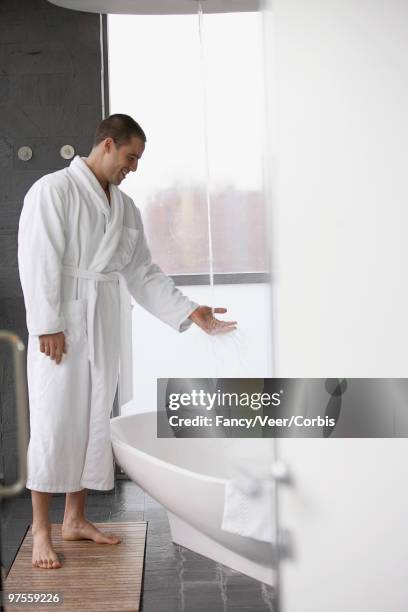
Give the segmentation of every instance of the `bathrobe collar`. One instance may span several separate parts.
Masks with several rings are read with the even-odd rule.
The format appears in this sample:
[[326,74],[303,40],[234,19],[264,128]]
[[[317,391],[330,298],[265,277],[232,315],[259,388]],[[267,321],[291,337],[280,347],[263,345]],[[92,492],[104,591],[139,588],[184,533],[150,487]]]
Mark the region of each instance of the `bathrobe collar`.
[[[92,194],[92,199],[101,211],[109,218],[111,215],[111,207],[109,206],[106,194],[100,183],[95,175],[85,162],[85,158],[76,155],[70,164],[70,169],[80,181],[83,187]],[[115,185],[109,184],[111,196],[111,205],[113,198],[112,199],[113,192],[118,189]]]
[[92,171],[81,157],[77,155],[72,161],[67,170],[73,177],[80,189],[86,192],[89,196],[89,201],[93,202],[97,208],[106,216],[106,228],[103,238],[100,242],[89,268],[94,271],[102,272],[112,257],[119,243],[122,233],[124,213],[124,202],[120,191],[117,186],[110,184],[111,206],[108,205],[106,194],[96,177]]

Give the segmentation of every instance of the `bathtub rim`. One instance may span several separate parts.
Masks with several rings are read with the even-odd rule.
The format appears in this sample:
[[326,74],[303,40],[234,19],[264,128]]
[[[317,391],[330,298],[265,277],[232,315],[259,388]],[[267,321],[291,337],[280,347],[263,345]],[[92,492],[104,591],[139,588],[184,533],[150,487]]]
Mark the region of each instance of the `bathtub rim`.
[[179,466],[173,463],[160,459],[155,456],[138,449],[114,435],[112,429],[112,424],[120,421],[147,414],[155,414],[154,410],[142,412],[114,417],[110,419],[110,424],[111,442],[121,447],[130,451],[135,456],[141,456],[161,467],[171,466],[171,469],[182,475],[190,477],[199,478],[206,482],[210,482],[226,486],[231,479],[222,478],[207,475],[185,468]]

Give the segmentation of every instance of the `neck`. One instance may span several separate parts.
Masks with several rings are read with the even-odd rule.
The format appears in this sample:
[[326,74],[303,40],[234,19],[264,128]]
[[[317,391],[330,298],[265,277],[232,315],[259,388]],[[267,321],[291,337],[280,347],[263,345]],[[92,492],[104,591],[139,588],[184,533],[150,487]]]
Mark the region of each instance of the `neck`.
[[90,169],[93,173],[104,190],[107,194],[109,191],[109,184],[107,180],[103,176],[100,169],[100,165],[98,159],[91,153],[87,158],[83,158],[86,164]]

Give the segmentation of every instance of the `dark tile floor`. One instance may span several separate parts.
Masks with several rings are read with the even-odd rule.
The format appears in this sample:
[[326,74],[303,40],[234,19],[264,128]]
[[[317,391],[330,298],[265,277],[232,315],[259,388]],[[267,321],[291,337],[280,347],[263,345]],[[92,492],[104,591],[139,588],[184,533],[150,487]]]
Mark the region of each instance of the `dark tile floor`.
[[[142,612],[275,612],[274,601],[274,593],[272,588],[178,545],[172,543],[166,511],[132,481],[118,479],[114,490],[104,493],[89,494],[87,501],[87,518],[94,522],[144,520],[148,522],[145,563],[142,594]],[[28,491],[24,496],[14,499],[4,500],[2,504],[2,563],[7,573],[31,519],[31,500]],[[65,495],[54,495],[50,515],[51,522],[62,522],[64,507]]]

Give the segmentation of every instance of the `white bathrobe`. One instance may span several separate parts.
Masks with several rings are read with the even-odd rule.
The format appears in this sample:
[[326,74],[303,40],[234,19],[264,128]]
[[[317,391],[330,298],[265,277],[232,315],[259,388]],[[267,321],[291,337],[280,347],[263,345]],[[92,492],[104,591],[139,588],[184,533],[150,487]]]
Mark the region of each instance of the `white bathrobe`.
[[[114,487],[113,458],[110,437],[110,417],[118,381],[121,349],[126,334],[121,326],[125,317],[124,297],[130,293],[138,303],[154,315],[177,330],[182,332],[192,324],[188,317],[198,305],[183,295],[152,260],[145,238],[140,213],[131,199],[114,185],[110,185],[111,205],[98,181],[81,157],[76,156],[69,167],[43,177],[34,184],[26,195],[20,219],[18,238],[18,263],[25,303],[29,336],[27,352],[27,371],[30,411],[30,440],[27,459],[28,467],[27,488],[45,492],[74,492],[84,488],[108,490]],[[39,335],[60,332],[65,332],[67,351],[59,365],[39,350]],[[122,363],[120,369],[124,371],[126,364]]]

